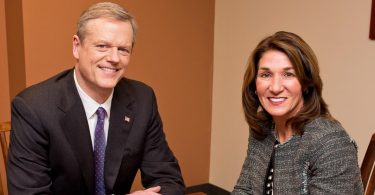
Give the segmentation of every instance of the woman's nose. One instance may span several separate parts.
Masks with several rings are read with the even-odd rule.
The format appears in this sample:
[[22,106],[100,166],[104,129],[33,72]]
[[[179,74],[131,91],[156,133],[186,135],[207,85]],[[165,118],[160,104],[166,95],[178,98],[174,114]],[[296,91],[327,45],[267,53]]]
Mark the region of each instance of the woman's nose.
[[276,94],[282,92],[283,88],[282,78],[279,76],[274,76],[271,80],[269,88],[270,91]]

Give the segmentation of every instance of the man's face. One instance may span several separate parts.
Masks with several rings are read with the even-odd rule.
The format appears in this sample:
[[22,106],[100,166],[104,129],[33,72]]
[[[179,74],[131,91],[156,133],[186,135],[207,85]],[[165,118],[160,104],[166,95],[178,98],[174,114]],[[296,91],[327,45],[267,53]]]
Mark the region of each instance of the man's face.
[[75,68],[78,83],[83,90],[91,97],[95,100],[102,98],[107,98],[117,83],[122,77],[129,62],[132,49],[133,31],[130,22],[117,20],[108,18],[99,18],[88,21],[86,25],[86,32],[84,40],[80,40],[78,36],[73,36],[73,54],[77,61]]

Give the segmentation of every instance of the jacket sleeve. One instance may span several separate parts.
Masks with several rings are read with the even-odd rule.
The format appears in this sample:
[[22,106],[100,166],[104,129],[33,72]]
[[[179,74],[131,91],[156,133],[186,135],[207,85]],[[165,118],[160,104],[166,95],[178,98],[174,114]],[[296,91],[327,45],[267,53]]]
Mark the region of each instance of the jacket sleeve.
[[50,190],[51,180],[50,176],[51,170],[48,164],[48,137],[43,130],[43,126],[35,113],[25,101],[20,97],[15,97],[12,103],[11,125],[12,129],[10,137],[10,142],[7,166],[7,172],[8,190],[10,195],[17,194],[15,195],[47,194],[51,194]]
[[247,155],[243,165],[242,168],[241,172],[233,191],[232,191],[231,195],[252,195],[253,193],[250,182],[250,151],[252,139],[250,135],[248,143]]
[[343,131],[330,133],[319,140],[319,144],[312,156],[313,161],[311,162],[310,169],[311,181],[308,181],[310,194],[363,194],[363,188],[358,163],[356,146],[353,140],[351,140],[345,131]]
[[145,142],[143,156],[141,164],[141,176],[143,185],[147,188],[154,186],[161,186],[161,194],[170,195],[183,195],[185,190],[185,186],[182,177],[179,165],[176,159],[168,145],[163,131],[163,127],[162,122],[157,109],[156,99],[153,93],[152,104],[152,115],[147,128],[147,134],[145,138]]

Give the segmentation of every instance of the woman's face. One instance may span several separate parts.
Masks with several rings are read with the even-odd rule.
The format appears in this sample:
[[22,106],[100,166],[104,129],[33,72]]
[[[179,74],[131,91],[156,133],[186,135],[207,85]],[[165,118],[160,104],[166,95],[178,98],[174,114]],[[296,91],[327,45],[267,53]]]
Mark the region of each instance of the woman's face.
[[269,50],[264,53],[260,59],[258,65],[258,70],[256,80],[256,91],[262,107],[272,116],[275,122],[279,120],[285,121],[293,116],[301,109],[303,105],[302,88],[292,64],[285,53],[275,50]]

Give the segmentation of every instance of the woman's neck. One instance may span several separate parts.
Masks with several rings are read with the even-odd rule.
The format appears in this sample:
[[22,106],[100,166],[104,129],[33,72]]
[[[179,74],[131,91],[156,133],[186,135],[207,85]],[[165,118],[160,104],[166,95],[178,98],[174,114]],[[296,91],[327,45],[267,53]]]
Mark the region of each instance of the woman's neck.
[[275,131],[277,138],[278,136],[278,141],[282,144],[286,142],[288,140],[293,136],[293,131],[291,127],[291,125],[286,126],[286,122],[276,121],[275,122]]

